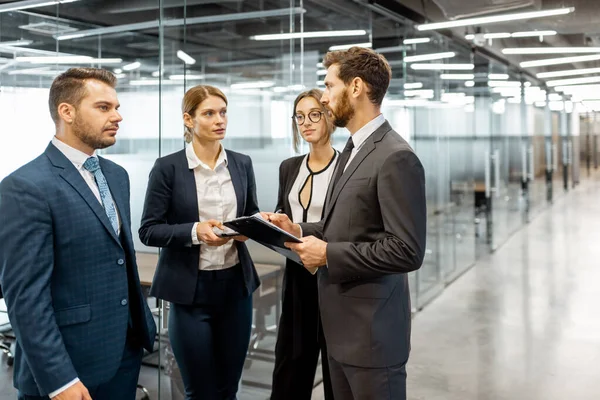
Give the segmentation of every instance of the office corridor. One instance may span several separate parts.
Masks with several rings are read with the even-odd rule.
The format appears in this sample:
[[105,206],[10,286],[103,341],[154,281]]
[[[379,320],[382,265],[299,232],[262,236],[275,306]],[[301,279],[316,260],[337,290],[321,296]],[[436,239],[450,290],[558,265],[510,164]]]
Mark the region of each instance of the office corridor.
[[411,400],[556,400],[560,399],[589,400],[600,398],[600,313],[597,309],[599,302],[597,292],[600,286],[600,181],[590,179],[539,215],[494,253],[480,261],[414,318],[412,334],[412,351],[408,371],[408,393]]

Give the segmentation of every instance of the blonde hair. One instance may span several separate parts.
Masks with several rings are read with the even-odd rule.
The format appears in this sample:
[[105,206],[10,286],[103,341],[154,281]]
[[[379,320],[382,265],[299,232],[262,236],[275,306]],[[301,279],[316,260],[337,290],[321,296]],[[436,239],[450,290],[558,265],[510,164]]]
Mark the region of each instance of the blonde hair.
[[[331,136],[335,130],[335,126],[333,125],[333,121],[330,119],[328,111],[322,104],[320,100],[323,94],[321,90],[316,88],[301,93],[297,96],[294,102],[293,109],[293,115],[295,115],[297,106],[300,101],[305,98],[310,97],[315,99],[319,105],[323,113],[323,117],[325,121],[327,129],[326,134],[327,140],[330,140]],[[293,143],[294,149],[297,153],[299,150],[299,146],[301,137],[295,118],[292,119]]]
[[[198,85],[191,88],[185,93],[182,103],[182,113],[187,113],[192,117],[194,117],[195,112],[199,105],[210,96],[215,96],[221,98],[227,106],[228,101],[224,93],[219,89],[215,87],[207,85]],[[193,131],[184,124],[184,136],[186,143],[191,143],[193,136]]]

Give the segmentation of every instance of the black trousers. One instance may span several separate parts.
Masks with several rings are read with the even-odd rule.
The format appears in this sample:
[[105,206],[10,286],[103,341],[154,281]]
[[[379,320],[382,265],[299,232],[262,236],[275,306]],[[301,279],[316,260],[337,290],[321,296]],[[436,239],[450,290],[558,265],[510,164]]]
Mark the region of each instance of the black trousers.
[[252,316],[252,296],[244,294],[244,282],[240,265],[220,271],[199,271],[196,289],[195,301],[193,305],[172,304],[169,317],[169,335],[174,355],[184,383],[186,400],[235,400],[250,339]]
[[282,312],[278,327],[277,341],[275,349],[275,362],[272,386],[271,400],[310,400],[320,353],[322,361],[323,384],[325,400],[333,400],[329,371],[327,350],[320,322],[318,301],[317,282],[317,276],[309,274],[303,267],[291,264],[286,269]]
[[[132,340],[128,337],[123,354],[120,367],[114,377],[106,383],[96,387],[87,387],[88,390],[93,400],[135,400],[136,396],[137,384],[142,360],[143,350],[138,340]],[[18,393],[18,400],[49,400],[48,396],[38,397],[40,396],[29,396]]]

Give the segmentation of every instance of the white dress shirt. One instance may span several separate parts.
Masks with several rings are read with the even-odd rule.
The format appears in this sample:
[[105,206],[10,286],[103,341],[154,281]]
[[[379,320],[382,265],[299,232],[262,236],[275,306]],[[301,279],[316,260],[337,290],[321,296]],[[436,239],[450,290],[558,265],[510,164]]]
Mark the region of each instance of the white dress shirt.
[[353,141],[354,147],[348,160],[345,166],[344,172],[350,164],[353,159],[364,144],[367,139],[385,122],[384,114],[380,114],[362,127],[351,136]]
[[[186,154],[189,168],[193,170],[196,184],[199,221],[202,222],[212,219],[222,222],[235,219],[237,215],[237,200],[236,195],[228,167],[227,155],[222,145],[214,170],[198,159],[191,143],[186,146]],[[220,270],[232,267],[240,262],[234,239],[221,246],[200,245],[200,255],[199,270]],[[191,234],[193,244],[198,245],[202,243],[197,236],[197,223],[194,223]]]
[[[102,202],[99,190],[93,174],[83,167],[84,163],[90,156],[66,144],[55,137],[52,138],[52,143],[60,152],[64,154],[67,158],[75,167],[81,175],[86,183],[89,187],[102,206]],[[75,378],[75,379],[58,389],[48,394],[51,399],[55,397],[72,386],[79,382],[79,378]],[[117,233],[120,233],[120,219],[117,212],[118,223],[119,229]],[[93,157],[98,157],[94,151]]]
[[[66,144],[55,137],[53,137],[52,144],[68,158],[78,171],[94,195],[102,206],[102,202],[99,190],[94,175],[83,167],[83,165],[90,156]],[[117,210],[118,228],[117,235],[121,234],[120,233],[121,220],[120,220],[119,214],[115,203],[115,210]],[[95,151],[91,157],[97,157]]]

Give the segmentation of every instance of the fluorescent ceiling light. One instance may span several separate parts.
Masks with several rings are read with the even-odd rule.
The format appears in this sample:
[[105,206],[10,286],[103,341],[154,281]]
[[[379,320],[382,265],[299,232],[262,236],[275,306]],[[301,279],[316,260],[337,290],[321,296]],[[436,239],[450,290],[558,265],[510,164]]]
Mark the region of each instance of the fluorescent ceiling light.
[[432,63],[428,63],[430,64],[424,63],[426,64],[411,64],[411,68],[415,70],[474,70],[474,64],[454,64]]
[[122,62],[122,58],[94,58],[86,56],[50,56],[46,57],[16,57],[16,61],[21,62],[25,62],[37,64],[91,64],[95,63],[112,64],[117,64]]
[[192,57],[183,51],[182,50],[178,50],[176,54],[177,57],[182,60],[185,64],[190,65],[192,65],[196,63],[196,60]]
[[23,1],[18,1],[0,5],[0,13],[4,12],[22,10],[32,8],[48,6],[59,4],[63,4],[73,2],[79,0],[27,0]]
[[568,76],[581,75],[596,73],[600,73],[600,68],[588,68],[584,69],[579,69],[565,70],[549,72],[544,72],[536,74],[536,77],[541,79],[548,78]]
[[600,76],[593,77],[575,78],[570,79],[554,80],[548,81],[546,82],[547,86],[551,87],[558,86],[577,85],[582,84],[596,83],[600,82]]
[[248,37],[252,40],[262,41],[275,40],[281,40],[294,39],[305,38],[303,39],[312,38],[334,37],[357,36],[365,35],[368,33],[364,30],[341,30],[337,31],[323,31],[303,32],[287,33],[273,34],[257,35]]
[[475,86],[475,82],[471,80],[467,81],[465,83],[466,88],[467,87],[473,87]]
[[180,83],[176,81],[165,80],[155,79],[143,79],[139,80],[132,80],[128,82],[132,86],[157,86],[161,84],[164,85],[177,85]]
[[406,97],[410,97],[417,96],[424,98],[433,98],[434,96],[434,91],[431,89],[423,89],[421,90],[404,90],[404,94]]
[[321,70],[317,70],[317,76],[323,76],[327,74],[327,70],[323,69]]
[[488,81],[488,86],[491,87],[521,87],[521,82],[517,81],[509,81],[499,80],[497,81],[492,80]]
[[558,34],[557,33],[557,32],[553,30],[546,30],[542,31],[531,31],[515,32],[510,35],[514,38],[529,37],[551,36]]
[[116,74],[120,74],[124,71],[120,68],[117,68],[112,71]]
[[32,48],[16,46],[6,45],[0,44],[0,53],[15,54],[19,53],[28,54],[42,55],[49,56],[73,56],[73,54],[54,51],[36,49]]
[[600,60],[600,54],[593,55],[581,56],[565,57],[539,60],[522,62],[519,65],[523,68],[544,66],[553,65],[581,62]]
[[[535,37],[539,37],[556,35],[558,32],[551,30],[547,30],[543,31],[528,31],[509,33],[505,32],[495,33],[486,33],[482,35],[484,39],[510,38]],[[476,34],[467,34],[464,39],[471,40],[475,39]]]
[[560,101],[562,100],[562,96],[560,94],[556,93],[552,93],[548,95],[549,100],[554,101]]
[[128,64],[122,67],[123,70],[128,71],[134,70],[139,68],[141,67],[141,63],[139,62],[135,62]]
[[230,85],[231,89],[247,89],[262,88],[266,88],[271,87],[275,85],[275,81],[256,81],[254,82],[245,82],[232,84]]
[[448,80],[473,80],[474,78],[474,74],[441,74],[439,79]]
[[[287,17],[291,15],[302,14],[306,12],[304,8],[297,7],[293,8],[288,8],[260,11],[246,12],[188,18],[170,19],[162,20],[163,27],[175,27],[179,26],[236,21],[254,19],[273,17]],[[83,30],[77,32],[72,34],[58,34],[53,36],[58,40],[66,40],[84,37],[103,35],[125,32],[158,28],[161,24],[160,20],[152,20],[143,22]]]
[[0,42],[0,46],[25,46],[29,45],[34,42],[30,40],[15,40],[17,41],[12,41]]
[[406,83],[403,85],[404,89],[420,89],[423,87],[423,83],[419,82],[415,82],[411,83]]
[[[512,34],[505,32],[507,33],[501,32],[503,33],[489,33],[483,34],[483,38],[486,39],[491,39],[510,38]],[[476,35],[474,34],[467,34],[464,39],[471,40],[475,39]]]
[[127,75],[123,73],[119,73],[115,74],[115,77],[118,79],[123,79],[127,77]]
[[408,63],[411,62],[419,62],[424,61],[437,60],[447,58],[451,58],[457,55],[453,52],[443,52],[441,53],[436,53],[419,55],[409,56],[404,57],[404,62]]
[[509,75],[507,74],[495,74],[491,73],[488,75],[488,79],[493,80],[505,80],[509,79]]
[[479,25],[493,23],[510,21],[525,20],[536,18],[546,17],[569,14],[575,10],[573,6],[568,8],[565,8],[537,11],[499,15],[493,16],[469,18],[460,20],[435,23],[418,25],[417,28],[420,31],[432,30],[466,26],[475,25]]
[[329,47],[328,51],[342,50],[346,50],[352,47],[359,47],[370,48],[372,47],[372,43],[368,42],[364,43],[359,43],[343,45],[337,45]]
[[7,75],[24,75],[43,76],[47,76],[54,77],[65,71],[61,70],[50,70],[49,67],[36,67],[38,68],[21,69],[9,71]]
[[153,71],[151,75],[154,77],[159,77],[160,75],[160,71]]
[[403,40],[403,44],[407,45],[412,44],[416,44],[429,43],[431,40],[431,38],[413,38],[409,39],[405,39]]
[[535,47],[533,48],[506,48],[502,50],[502,54],[512,54],[514,55],[519,54],[523,55],[536,54],[564,54],[587,53],[600,53],[600,47]]
[[180,74],[176,74],[174,75],[170,75],[169,78],[171,80],[176,80],[180,81],[185,80],[202,80],[206,78],[206,76],[204,75],[191,74],[185,75]]

